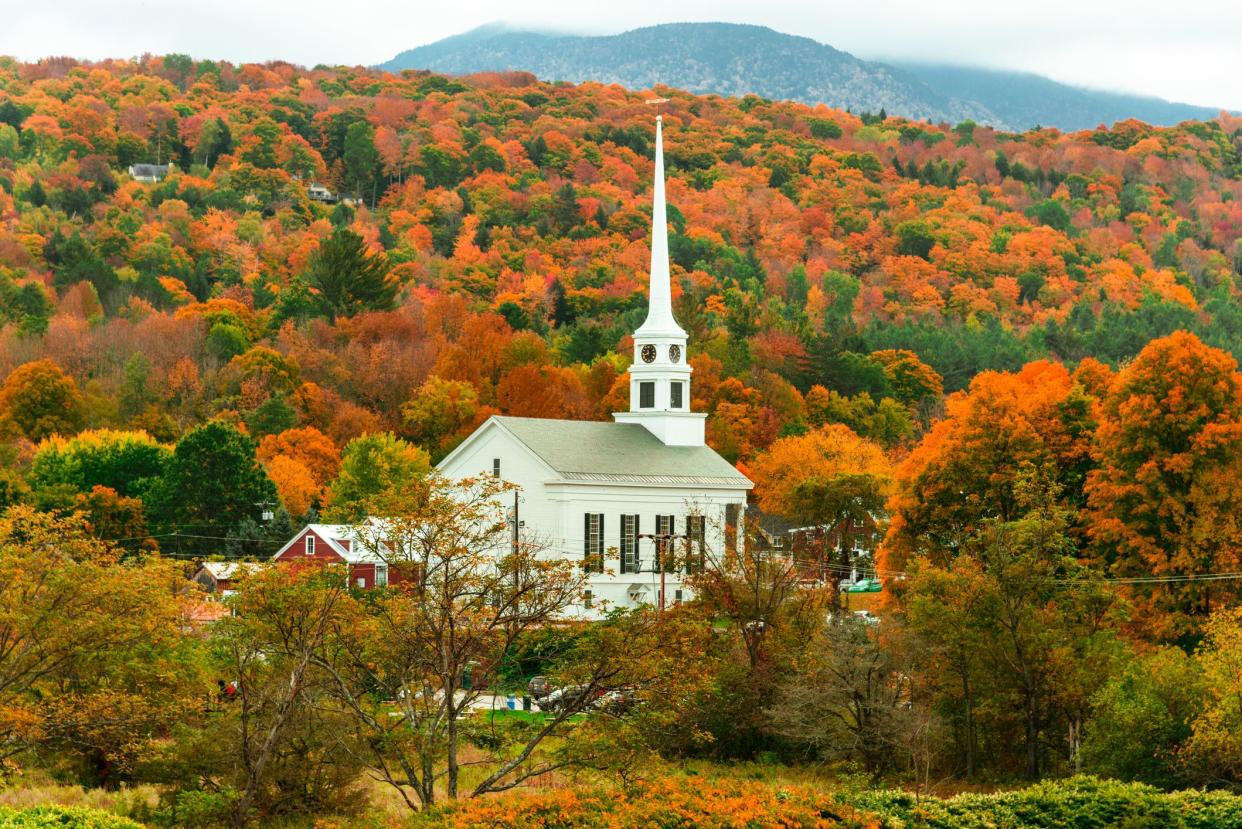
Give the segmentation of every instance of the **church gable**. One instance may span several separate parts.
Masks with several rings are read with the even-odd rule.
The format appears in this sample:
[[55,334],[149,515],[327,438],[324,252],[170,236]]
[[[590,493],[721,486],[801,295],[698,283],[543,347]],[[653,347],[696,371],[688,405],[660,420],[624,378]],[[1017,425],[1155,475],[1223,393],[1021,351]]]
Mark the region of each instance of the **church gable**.
[[437,469],[444,474],[454,478],[474,477],[489,474],[509,480],[527,476],[513,474],[520,470],[541,478],[558,478],[557,470],[548,465],[542,458],[501,424],[502,418],[492,417],[479,426],[471,435],[437,464]]

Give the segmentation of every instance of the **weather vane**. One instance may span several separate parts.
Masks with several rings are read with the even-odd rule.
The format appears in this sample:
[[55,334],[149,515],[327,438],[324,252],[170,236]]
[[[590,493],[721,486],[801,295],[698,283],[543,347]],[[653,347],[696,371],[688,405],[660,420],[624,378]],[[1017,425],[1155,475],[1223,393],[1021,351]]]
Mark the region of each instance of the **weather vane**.
[[644,103],[650,105],[655,105],[658,117],[660,114],[660,105],[668,102],[672,99],[661,97],[649,99]]

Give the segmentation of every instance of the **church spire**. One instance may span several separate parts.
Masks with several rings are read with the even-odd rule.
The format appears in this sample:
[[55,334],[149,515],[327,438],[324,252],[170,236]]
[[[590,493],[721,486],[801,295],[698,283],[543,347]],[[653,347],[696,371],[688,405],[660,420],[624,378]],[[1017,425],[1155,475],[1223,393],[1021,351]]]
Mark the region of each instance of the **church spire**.
[[686,359],[687,334],[676,322],[672,312],[661,120],[657,116],[653,199],[649,308],[646,321],[635,331],[633,361],[629,369],[630,387],[630,411],[613,414],[617,422],[641,424],[667,446],[705,446],[705,414],[690,412],[690,381],[693,370]]
[[668,249],[667,214],[665,194],[664,167],[662,143],[662,117],[656,115],[655,169],[653,187],[653,201],[649,301],[649,309],[646,319],[636,332],[634,336],[679,337],[683,338],[687,335],[674,318],[671,299],[671,284]]

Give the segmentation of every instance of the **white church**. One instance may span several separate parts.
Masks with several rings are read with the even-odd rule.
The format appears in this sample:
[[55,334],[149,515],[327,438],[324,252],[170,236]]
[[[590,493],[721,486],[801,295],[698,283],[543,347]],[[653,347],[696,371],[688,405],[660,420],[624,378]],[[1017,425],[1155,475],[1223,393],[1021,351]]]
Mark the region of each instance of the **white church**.
[[687,335],[672,315],[661,120],[657,116],[648,317],[635,333],[629,411],[615,413],[613,423],[497,416],[489,419],[437,465],[440,472],[451,479],[490,473],[520,487],[520,533],[553,554],[582,563],[588,574],[580,614],[593,617],[611,608],[649,604],[663,607],[690,597],[684,577],[739,536],[748,493],[753,484],[705,443],[705,414],[690,411],[691,368],[687,363]]

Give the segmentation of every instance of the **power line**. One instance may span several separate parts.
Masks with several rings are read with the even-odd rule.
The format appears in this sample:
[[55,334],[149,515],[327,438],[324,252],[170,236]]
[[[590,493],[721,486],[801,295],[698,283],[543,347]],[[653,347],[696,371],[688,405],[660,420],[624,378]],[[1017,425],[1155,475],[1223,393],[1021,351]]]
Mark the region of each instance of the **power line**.
[[[1094,577],[1049,579],[1050,583],[1067,586],[1080,586],[1101,584],[1120,585],[1165,584],[1242,580],[1242,572],[1220,572],[1161,576],[1155,575],[1124,577]],[[812,558],[803,557],[801,561],[791,552],[790,557],[795,563],[840,575],[851,575],[855,573],[864,576],[883,578],[905,578],[911,575],[906,571],[881,569],[874,566],[850,565],[816,561]],[[235,542],[254,545],[284,546],[288,541],[188,533],[172,532],[101,540],[108,543],[120,543],[167,538],[178,538]],[[178,551],[160,552],[162,556],[173,558],[199,559],[202,555],[182,553]],[[558,542],[565,547],[584,543],[575,539],[561,538]],[[558,554],[566,556],[575,556],[576,552],[566,551]]]
[[122,538],[100,539],[105,542],[114,543],[165,538],[179,538],[228,541],[256,544],[266,544],[278,546],[283,546],[288,541],[229,536],[222,536],[174,532],[169,533],[151,534]]

